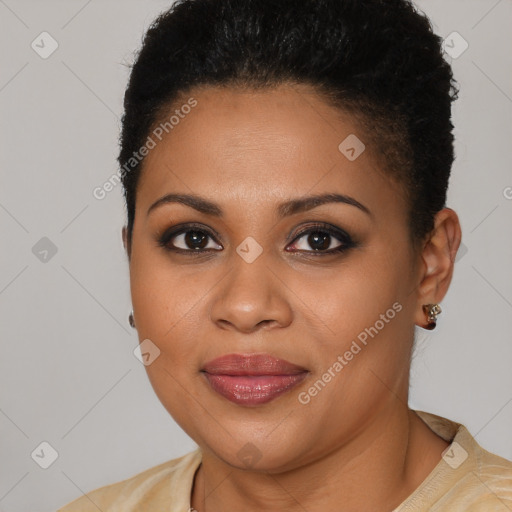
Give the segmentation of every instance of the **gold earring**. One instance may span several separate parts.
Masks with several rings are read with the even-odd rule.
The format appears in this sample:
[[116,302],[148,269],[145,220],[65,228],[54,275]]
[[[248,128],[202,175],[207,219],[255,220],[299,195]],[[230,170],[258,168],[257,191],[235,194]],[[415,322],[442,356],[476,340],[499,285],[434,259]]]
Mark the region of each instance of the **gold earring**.
[[135,328],[134,316],[133,315],[133,310],[132,310],[129,315],[128,320],[129,318],[129,323],[132,328]]
[[437,315],[442,312],[441,308],[439,304],[425,304],[422,308],[427,317],[427,324],[424,328],[431,330],[436,327]]

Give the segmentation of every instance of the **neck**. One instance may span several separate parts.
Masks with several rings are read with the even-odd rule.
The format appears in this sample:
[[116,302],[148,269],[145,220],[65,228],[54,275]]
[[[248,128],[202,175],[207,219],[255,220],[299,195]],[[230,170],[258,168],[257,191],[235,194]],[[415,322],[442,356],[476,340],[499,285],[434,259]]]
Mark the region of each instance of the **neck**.
[[202,463],[196,475],[192,497],[192,507],[199,512],[218,512],[228,509],[240,509],[248,512],[264,510],[273,511],[287,510],[292,512],[336,510],[342,512],[354,512],[364,510],[393,510],[417,488],[440,460],[442,452],[449,444],[431,431],[415,413],[401,404],[383,409],[349,441],[326,454],[322,454],[309,463],[288,471],[275,473],[234,468],[209,452],[203,451]]

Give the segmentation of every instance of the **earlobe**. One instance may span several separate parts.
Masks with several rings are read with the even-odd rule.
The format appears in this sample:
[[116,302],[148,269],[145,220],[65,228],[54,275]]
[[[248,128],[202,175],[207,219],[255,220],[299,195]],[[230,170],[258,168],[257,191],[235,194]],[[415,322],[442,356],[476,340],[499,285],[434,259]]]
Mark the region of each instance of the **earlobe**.
[[425,244],[421,255],[422,261],[417,292],[417,302],[415,324],[425,328],[431,323],[425,310],[425,305],[435,305],[441,302],[448,290],[453,274],[455,258],[461,241],[461,229],[458,217],[454,210],[445,207],[436,214],[434,228]]
[[128,258],[130,258],[130,250],[128,238],[127,226],[123,226],[122,231],[122,237],[123,245],[127,254]]

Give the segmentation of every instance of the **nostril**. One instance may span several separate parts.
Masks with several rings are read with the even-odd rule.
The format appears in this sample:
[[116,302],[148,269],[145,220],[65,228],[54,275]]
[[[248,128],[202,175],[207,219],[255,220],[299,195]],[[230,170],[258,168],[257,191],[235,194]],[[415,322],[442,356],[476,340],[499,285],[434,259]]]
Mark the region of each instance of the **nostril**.
[[274,320],[261,320],[257,325],[257,327],[261,326],[263,324],[264,327],[266,327],[273,324],[276,321]]

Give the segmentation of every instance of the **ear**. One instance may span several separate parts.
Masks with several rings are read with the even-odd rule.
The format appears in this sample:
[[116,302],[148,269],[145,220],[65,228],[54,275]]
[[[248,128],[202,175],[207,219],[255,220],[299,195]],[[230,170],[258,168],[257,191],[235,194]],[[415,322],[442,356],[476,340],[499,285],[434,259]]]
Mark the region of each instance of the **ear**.
[[127,254],[128,258],[129,260],[130,258],[131,248],[129,243],[128,238],[127,226],[123,226],[122,231],[122,235],[123,245]]
[[448,290],[453,274],[455,259],[461,240],[461,229],[458,217],[454,210],[448,208],[444,208],[436,214],[434,226],[422,250],[419,279],[417,290],[417,301],[415,323],[423,328],[428,321],[422,308],[423,304],[433,304],[441,302]]

